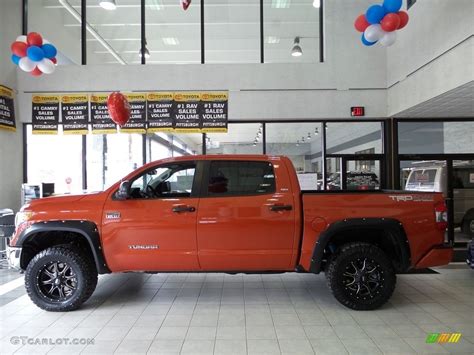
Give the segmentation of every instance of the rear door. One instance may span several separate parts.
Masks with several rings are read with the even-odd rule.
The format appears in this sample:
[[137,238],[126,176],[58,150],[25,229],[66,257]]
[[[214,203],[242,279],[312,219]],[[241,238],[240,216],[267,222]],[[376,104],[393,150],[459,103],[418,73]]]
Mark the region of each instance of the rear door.
[[290,268],[296,242],[295,213],[295,202],[291,193],[284,164],[271,163],[263,160],[257,161],[216,160],[207,162],[207,166],[204,170],[203,183],[197,225],[198,252],[200,265],[203,270],[286,270]]
[[118,200],[113,197],[109,198],[104,207],[102,234],[105,255],[109,266],[112,271],[140,270],[151,271],[198,270],[196,235],[196,219],[199,200],[198,195],[199,183],[197,179],[197,165],[201,164],[189,161],[155,166],[131,180],[131,189],[130,198],[126,200]]

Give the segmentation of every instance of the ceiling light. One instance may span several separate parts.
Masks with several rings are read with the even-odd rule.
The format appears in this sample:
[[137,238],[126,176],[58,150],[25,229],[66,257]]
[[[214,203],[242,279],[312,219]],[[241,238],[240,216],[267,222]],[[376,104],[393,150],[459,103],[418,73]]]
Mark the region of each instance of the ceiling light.
[[311,138],[311,133],[309,132],[308,131],[307,140],[310,140]]
[[160,10],[163,8],[163,4],[162,0],[148,0],[147,3],[149,4],[147,4],[151,9],[159,11]]
[[103,9],[110,10],[115,10],[116,8],[116,4],[115,0],[100,0],[99,3],[99,4]]
[[315,128],[315,130],[314,134],[317,135],[319,134],[319,132],[318,128]]
[[297,146],[299,146],[299,140],[297,140],[296,145]]
[[313,7],[316,8],[320,8],[321,2],[320,0],[314,0],[313,3]]
[[177,38],[171,37],[165,37],[167,38],[162,38],[163,43],[166,45],[172,46],[179,45],[179,40]]
[[292,56],[297,57],[302,56],[303,52],[299,44],[300,43],[300,39],[299,37],[295,37],[294,41],[294,45],[292,49],[291,54]]
[[279,37],[271,36],[267,36],[265,41],[267,42],[265,43],[272,44],[276,44],[280,43],[280,39]]
[[271,7],[274,8],[289,8],[290,6],[291,0],[272,0]]
[[305,142],[305,137],[302,137],[301,142],[305,143],[303,142]]

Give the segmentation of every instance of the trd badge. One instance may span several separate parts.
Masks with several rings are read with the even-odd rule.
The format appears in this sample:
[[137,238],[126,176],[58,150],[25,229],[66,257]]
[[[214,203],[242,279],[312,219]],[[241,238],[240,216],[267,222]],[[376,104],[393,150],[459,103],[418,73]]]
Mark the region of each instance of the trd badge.
[[159,246],[157,245],[129,245],[129,249],[134,250],[152,250],[159,249]]
[[105,217],[106,220],[111,220],[120,219],[121,215],[120,212],[106,212]]

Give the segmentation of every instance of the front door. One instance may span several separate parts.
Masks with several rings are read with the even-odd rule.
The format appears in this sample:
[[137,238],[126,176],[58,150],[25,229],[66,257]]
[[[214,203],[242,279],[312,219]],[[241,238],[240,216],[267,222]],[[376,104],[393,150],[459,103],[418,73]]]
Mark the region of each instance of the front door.
[[199,200],[196,190],[195,175],[197,165],[193,162],[183,162],[157,166],[144,172],[131,180],[130,197],[126,200],[118,200],[113,197],[109,198],[104,207],[102,235],[105,255],[109,266],[112,271],[140,270],[145,271],[163,271],[194,270],[198,269],[196,237],[196,219]]
[[[267,161],[231,161],[218,160],[209,162],[203,180],[204,184],[198,214],[197,234],[200,266],[204,270],[246,271],[255,270],[288,270],[291,266],[297,244],[295,220],[295,205],[284,164],[272,164]],[[281,177],[278,182],[274,176]]]

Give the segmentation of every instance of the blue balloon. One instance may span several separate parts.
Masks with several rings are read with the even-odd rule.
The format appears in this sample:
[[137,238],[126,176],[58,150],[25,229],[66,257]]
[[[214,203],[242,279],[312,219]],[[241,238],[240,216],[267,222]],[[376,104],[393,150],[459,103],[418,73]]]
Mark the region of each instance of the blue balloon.
[[362,43],[366,46],[371,46],[377,43],[377,41],[373,42],[368,41],[365,37],[363,33],[362,34],[361,39]]
[[33,61],[38,62],[44,59],[45,55],[43,50],[40,47],[36,46],[29,46],[27,50],[27,55],[29,59]]
[[380,5],[373,5],[368,8],[368,9],[366,13],[366,17],[367,21],[371,24],[378,24],[382,20],[386,13],[384,7]]
[[402,6],[402,0],[384,0],[383,4],[384,10],[385,8],[386,13],[395,13],[399,11]]
[[12,54],[11,58],[13,63],[17,65],[19,65],[19,60],[22,58],[16,55]]
[[55,46],[51,44],[47,43],[48,44],[45,44],[41,47],[44,53],[44,56],[49,59],[54,58],[57,54],[57,50]]

